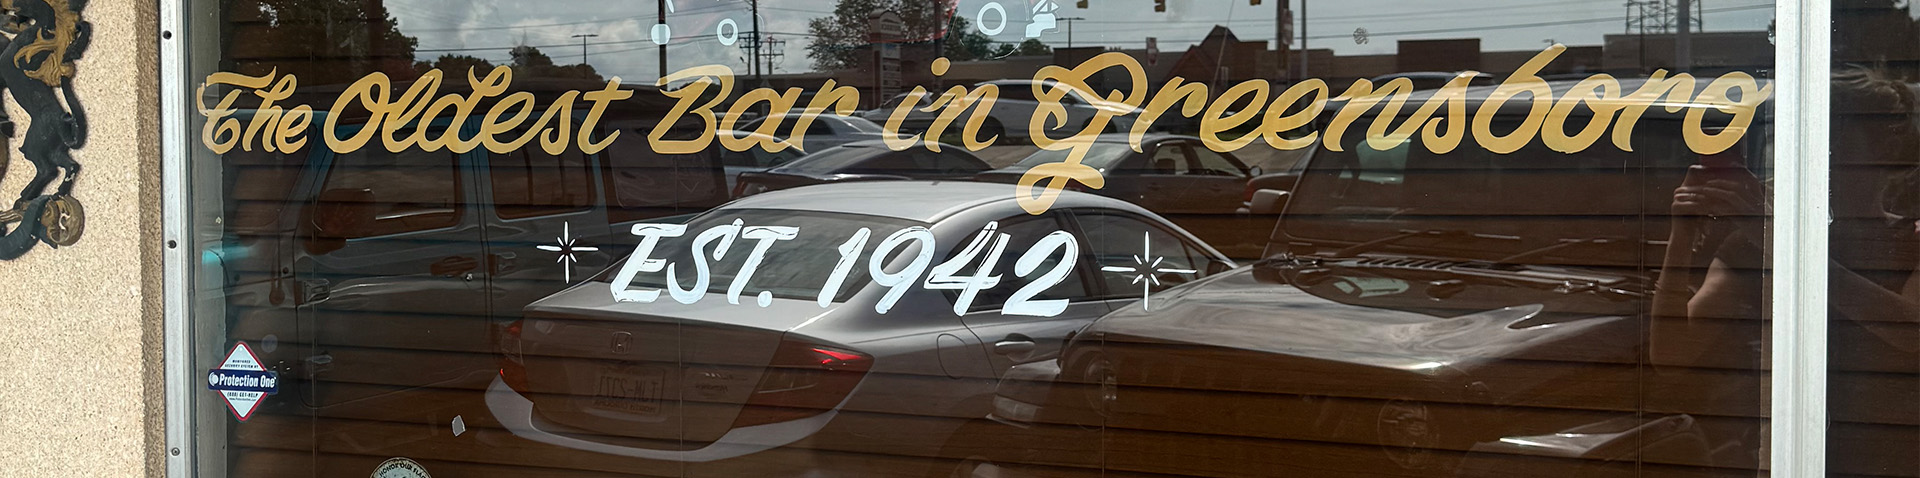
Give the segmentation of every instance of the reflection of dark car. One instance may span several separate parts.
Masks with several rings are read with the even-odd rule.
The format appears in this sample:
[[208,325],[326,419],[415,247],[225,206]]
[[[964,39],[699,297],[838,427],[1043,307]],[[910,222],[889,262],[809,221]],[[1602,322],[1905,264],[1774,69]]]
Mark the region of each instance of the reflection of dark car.
[[[1081,163],[1103,172],[1105,184],[1098,190],[1076,185],[1081,190],[1134,203],[1169,218],[1234,258],[1257,258],[1265,244],[1267,229],[1251,228],[1250,218],[1241,212],[1247,198],[1249,178],[1261,174],[1259,168],[1250,168],[1232,154],[1211,151],[1196,137],[1150,134],[1141,139],[1141,152],[1134,151],[1123,134],[1101,135]],[[1068,151],[1040,150],[1011,166],[979,174],[978,181],[1013,183],[1034,166],[1065,161]]]
[[969,178],[990,168],[985,162],[958,146],[942,144],[939,152],[930,151],[922,144],[916,144],[903,151],[894,151],[879,139],[855,142],[814,152],[781,166],[763,171],[740,173],[733,193],[737,197],[813,184],[862,181],[916,179],[928,180]]
[[[1132,265],[1141,253],[1160,257],[1154,281],[1162,289],[1232,267],[1231,262],[1157,216],[1127,203],[1086,194],[1066,193],[1049,214],[1031,215],[1016,204],[1011,186],[965,182],[894,181],[810,187],[743,198],[689,221],[682,236],[663,239],[645,256],[665,262],[646,273],[633,263],[614,267],[589,282],[534,303],[503,334],[504,367],[486,399],[495,419],[519,437],[567,448],[650,461],[629,467],[704,476],[889,476],[929,465],[950,432],[987,414],[996,377],[1015,364],[1053,359],[1070,334],[1099,316],[1132,303],[1141,291],[1131,277],[1101,272],[1104,265]],[[793,227],[792,238],[772,244],[752,267],[748,239],[770,227]],[[707,260],[706,232],[731,225],[742,239]],[[617,301],[610,289],[662,291],[651,302]],[[952,285],[976,274],[997,275],[997,284],[969,291]],[[796,461],[777,449],[834,450]],[[680,290],[697,268],[706,289]],[[1000,245],[974,244],[975,237],[1006,237]],[[932,245],[906,240],[920,227]],[[989,221],[997,224],[995,235],[980,234]],[[865,247],[848,240],[870,236]],[[882,464],[873,456],[895,456]]]
[[[741,151],[732,151],[715,141],[707,150],[718,155],[725,168],[727,191],[733,191],[737,186],[738,176],[742,173],[752,171],[762,171],[787,164],[805,155],[804,149],[796,147],[788,147],[778,152],[770,152],[766,148],[754,147]],[[742,138],[750,138],[777,141],[773,136],[744,131],[721,131],[720,133]]]
[[[1603,147],[1566,155],[1536,142],[1506,156],[1468,147],[1434,154],[1414,140],[1380,151],[1348,136],[1343,151],[1316,150],[1288,200],[1269,259],[1154,295],[1151,302],[1102,317],[1070,341],[1057,362],[1018,366],[1001,382],[994,418],[1008,426],[980,430],[974,440],[1026,440],[1018,446],[963,446],[961,476],[1089,476],[1136,473],[1146,476],[1316,476],[1330,469],[1357,476],[1639,476],[1750,475],[1764,463],[1767,374],[1747,367],[1761,359],[1720,356],[1653,366],[1646,358],[1650,319],[1648,306],[1668,233],[1668,198],[1696,159],[1680,135],[1683,115],[1655,105],[1635,130],[1634,153]],[[1692,326],[1738,336],[1738,343],[1763,343],[1756,324],[1727,319]],[[1761,151],[1764,134],[1754,134],[1740,151]],[[1768,157],[1746,163],[1765,172]],[[1468,98],[1484,98],[1490,89],[1477,89]],[[1708,110],[1707,122],[1725,120]]]
[[[612,264],[615,250],[634,244],[624,232],[634,223],[703,211],[727,201],[719,159],[710,155],[660,155],[647,148],[646,133],[667,105],[638,99],[607,110],[598,133],[622,132],[607,149],[590,155],[573,148],[551,155],[536,146],[497,154],[480,147],[463,153],[412,148],[394,153],[376,145],[340,154],[326,148],[319,134],[347,134],[362,128],[363,119],[341,118],[337,131],[316,131],[302,151],[231,151],[214,167],[232,189],[221,215],[226,235],[203,267],[218,269],[229,298],[227,321],[219,330],[235,340],[251,341],[265,366],[278,373],[283,387],[248,422],[255,436],[325,436],[317,451],[338,454],[378,453],[387,443],[441,438],[451,416],[480,412],[480,395],[453,390],[482,388],[499,369],[490,351],[492,323],[516,320],[522,307]],[[240,460],[269,460],[280,452],[272,444],[241,442]],[[442,119],[420,125],[430,133],[479,126],[477,115],[465,125]],[[346,475],[344,470],[322,466],[313,475]],[[382,428],[400,421],[440,426]],[[574,248],[562,261],[561,246]]]

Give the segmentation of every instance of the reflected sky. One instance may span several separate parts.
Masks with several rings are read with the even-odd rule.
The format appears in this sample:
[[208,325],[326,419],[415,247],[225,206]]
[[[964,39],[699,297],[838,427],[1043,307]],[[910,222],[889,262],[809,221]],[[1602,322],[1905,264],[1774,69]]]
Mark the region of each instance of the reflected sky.
[[[388,0],[385,4],[405,34],[419,38],[418,59],[430,60],[443,54],[472,55],[498,64],[510,62],[509,48],[517,44],[535,45],[561,65],[580,62],[582,35],[598,35],[586,39],[586,58],[601,74],[636,81],[651,80],[658,74],[657,50],[649,35],[657,14],[655,2],[456,0]],[[1329,48],[1342,55],[1394,53],[1397,39],[1481,38],[1486,51],[1539,49],[1550,40],[1571,45],[1599,45],[1603,35],[1625,32],[1628,9],[1623,3],[1586,0],[1481,0],[1464,7],[1454,2],[1389,0],[1343,0],[1335,2],[1308,0],[1308,43],[1312,48]],[[1132,49],[1143,48],[1148,37],[1157,37],[1161,51],[1178,52],[1199,41],[1213,25],[1226,25],[1242,40],[1274,38],[1276,0],[1250,7],[1245,0],[1168,0],[1167,12],[1154,12],[1152,0],[1090,0],[1092,8],[1080,9],[1070,0],[1060,1],[1056,18],[1081,17],[1072,23],[1074,45]],[[722,45],[723,21],[731,19],[743,39],[752,28],[745,0],[672,0],[669,70],[704,64],[723,64],[744,74],[747,62],[740,43]],[[795,73],[815,70],[807,54],[809,19],[831,15],[837,0],[784,0],[764,2],[761,8],[762,29],[785,43],[785,56],[770,73]],[[1706,32],[1767,31],[1773,15],[1773,3],[1763,0],[1701,0]],[[1028,0],[1000,1],[1012,14],[995,42],[1016,43],[1026,39]],[[990,0],[959,0],[956,13],[979,27],[978,17]],[[1055,48],[1067,45],[1068,22],[1061,21],[1037,38]]]

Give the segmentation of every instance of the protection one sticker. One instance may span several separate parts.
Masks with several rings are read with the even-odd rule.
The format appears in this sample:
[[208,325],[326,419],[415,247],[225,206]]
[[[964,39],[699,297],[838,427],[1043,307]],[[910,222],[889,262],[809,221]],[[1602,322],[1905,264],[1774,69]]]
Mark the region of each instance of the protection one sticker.
[[418,463],[407,458],[395,457],[387,460],[379,465],[370,476],[370,478],[430,478],[430,474]]
[[228,354],[219,368],[210,370],[208,376],[208,389],[220,392],[235,417],[242,422],[247,421],[266,396],[276,394],[278,389],[277,373],[263,369],[255,353],[243,342],[238,342]]

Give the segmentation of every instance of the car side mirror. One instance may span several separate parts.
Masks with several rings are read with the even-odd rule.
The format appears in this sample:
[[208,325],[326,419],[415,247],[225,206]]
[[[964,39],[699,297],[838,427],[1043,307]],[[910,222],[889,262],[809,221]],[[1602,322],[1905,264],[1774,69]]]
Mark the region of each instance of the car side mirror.
[[1227,263],[1219,261],[1208,261],[1206,269],[1206,272],[1208,276],[1219,274],[1227,271],[1231,269]]
[[1249,211],[1256,215],[1268,216],[1281,214],[1290,198],[1290,192],[1281,190],[1269,189],[1262,189],[1254,192],[1249,203]]
[[318,255],[343,248],[347,239],[363,237],[375,221],[376,197],[371,189],[330,189],[321,193],[316,204],[311,208],[307,224],[309,228],[305,248],[308,253]]

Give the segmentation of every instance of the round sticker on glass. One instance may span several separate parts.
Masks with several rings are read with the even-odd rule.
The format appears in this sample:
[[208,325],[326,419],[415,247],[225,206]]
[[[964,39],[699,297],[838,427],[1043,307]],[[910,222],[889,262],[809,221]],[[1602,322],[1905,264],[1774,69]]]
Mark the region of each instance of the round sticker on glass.
[[401,457],[395,457],[387,460],[379,465],[369,477],[374,478],[430,478],[430,474],[418,463],[410,459]]

